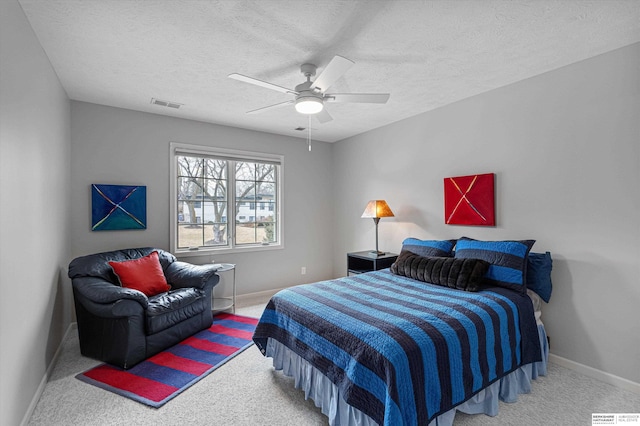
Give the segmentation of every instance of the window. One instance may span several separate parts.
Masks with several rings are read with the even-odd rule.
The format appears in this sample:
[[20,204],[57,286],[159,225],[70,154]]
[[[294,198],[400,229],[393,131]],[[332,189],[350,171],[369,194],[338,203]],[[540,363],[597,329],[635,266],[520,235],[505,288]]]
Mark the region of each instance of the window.
[[[284,157],[277,155],[270,155],[172,143],[171,149],[171,250],[175,253],[266,249],[282,246],[282,224],[281,213],[282,197],[280,183]],[[269,214],[256,210],[256,206],[264,205]]]

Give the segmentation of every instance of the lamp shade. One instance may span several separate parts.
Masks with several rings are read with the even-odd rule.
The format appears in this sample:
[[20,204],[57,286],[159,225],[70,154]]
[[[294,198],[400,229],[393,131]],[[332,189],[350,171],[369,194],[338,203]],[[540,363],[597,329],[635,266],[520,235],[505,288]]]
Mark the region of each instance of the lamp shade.
[[385,200],[372,200],[368,202],[368,203],[361,217],[364,218],[374,218],[391,217],[395,217],[392,211],[388,205]]

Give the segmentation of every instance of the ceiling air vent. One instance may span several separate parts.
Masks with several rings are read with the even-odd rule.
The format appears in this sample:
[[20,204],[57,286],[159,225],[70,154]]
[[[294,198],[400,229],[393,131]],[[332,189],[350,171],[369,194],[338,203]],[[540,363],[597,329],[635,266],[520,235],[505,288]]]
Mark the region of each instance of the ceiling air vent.
[[160,100],[155,98],[151,98],[151,104],[178,109],[184,104],[182,104],[174,102]]

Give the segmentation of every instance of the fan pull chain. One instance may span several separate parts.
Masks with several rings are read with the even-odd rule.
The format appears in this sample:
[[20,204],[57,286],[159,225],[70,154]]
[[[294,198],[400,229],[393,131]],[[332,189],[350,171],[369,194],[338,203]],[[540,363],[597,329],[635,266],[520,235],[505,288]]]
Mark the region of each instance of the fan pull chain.
[[308,149],[310,153],[311,151],[311,115],[308,115]]

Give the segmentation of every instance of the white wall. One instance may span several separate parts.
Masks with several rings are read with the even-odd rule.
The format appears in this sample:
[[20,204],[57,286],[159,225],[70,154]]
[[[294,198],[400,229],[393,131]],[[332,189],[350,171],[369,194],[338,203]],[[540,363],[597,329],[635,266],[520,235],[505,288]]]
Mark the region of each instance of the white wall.
[[44,377],[71,317],[69,293],[65,294],[68,239],[70,108],[69,101],[17,1],[2,0],[0,7],[0,234],[0,425],[16,425],[21,422]]
[[[538,239],[533,251],[551,251],[554,260],[552,301],[544,308],[543,320],[551,338],[551,350],[555,355],[640,383],[640,215],[640,43],[624,48],[435,110],[337,143],[334,150],[336,224],[334,274],[344,273],[347,252],[370,249],[374,247],[374,226],[371,220],[359,219],[368,199],[386,199],[396,216],[380,220],[380,250],[399,252],[403,238],[457,238],[463,235],[483,239]],[[496,227],[445,226],[443,215],[443,177],[496,172]]]
[[[310,153],[305,141],[300,139],[86,103],[72,101],[71,158],[71,257],[102,251],[130,247],[151,246],[168,249],[169,243],[169,142],[178,142],[284,155],[284,249],[213,256],[216,262],[236,263],[237,293],[245,294],[285,287],[296,284],[330,278],[332,273],[332,187],[331,144],[314,142]],[[92,232],[90,221],[90,186],[94,183],[147,185],[147,229],[135,231],[108,231]],[[191,258],[183,260],[199,263],[210,261],[208,256],[203,258]],[[306,267],[307,275],[301,275],[302,266]]]

